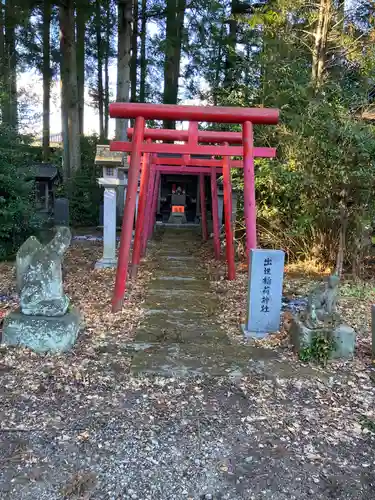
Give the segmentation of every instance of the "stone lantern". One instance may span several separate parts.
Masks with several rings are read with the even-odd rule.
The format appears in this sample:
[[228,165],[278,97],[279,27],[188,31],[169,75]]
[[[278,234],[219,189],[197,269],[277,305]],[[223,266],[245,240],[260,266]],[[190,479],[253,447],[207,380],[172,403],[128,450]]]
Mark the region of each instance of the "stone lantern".
[[102,166],[102,177],[98,178],[98,182],[104,189],[104,201],[103,224],[103,256],[100,260],[96,262],[95,268],[105,268],[116,267],[117,263],[116,254],[116,219],[117,193],[118,189],[124,189],[126,185],[126,179],[119,177],[119,170],[123,164],[123,153],[110,151],[109,145],[98,145],[96,153],[95,164]]

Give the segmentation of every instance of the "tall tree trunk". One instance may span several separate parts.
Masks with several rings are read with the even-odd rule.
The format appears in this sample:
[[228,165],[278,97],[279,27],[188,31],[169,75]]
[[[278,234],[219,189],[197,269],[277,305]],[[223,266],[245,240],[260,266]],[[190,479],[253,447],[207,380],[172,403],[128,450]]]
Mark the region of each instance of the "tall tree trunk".
[[61,54],[62,60],[62,85],[64,122],[66,135],[63,139],[67,142],[68,147],[67,156],[64,160],[68,162],[64,167],[65,181],[70,188],[70,182],[74,174],[79,170],[81,165],[80,146],[79,114],[78,103],[77,64],[75,34],[74,0],[66,0],[60,7]]
[[18,121],[17,110],[18,105],[17,100],[17,77],[16,73],[17,67],[16,38],[15,40],[15,23],[14,8],[9,1],[6,1],[5,6],[5,25],[4,48],[5,55],[4,60],[4,66],[5,96],[6,104],[4,108],[5,113],[3,117],[4,122],[16,130]]
[[328,33],[332,11],[332,0],[320,0],[318,19],[314,36],[314,42],[312,62],[312,85],[315,89],[319,88],[322,84],[326,61],[327,41]]
[[2,1],[0,0],[0,108],[2,120],[4,121],[5,115],[5,110],[4,108],[5,104],[4,100],[5,80],[5,50],[4,43],[5,45],[4,32],[5,27],[4,24],[4,7]]
[[[70,178],[70,174],[71,170],[70,165],[69,146],[68,119],[68,105],[67,107],[68,99],[68,86],[67,79],[68,81],[68,76],[66,68],[66,63],[61,55],[60,60],[60,81],[61,103],[61,113],[62,131],[63,153],[62,158],[62,162],[64,177],[64,182],[66,186]],[[62,51],[62,37],[60,43],[61,53]]]
[[109,68],[110,48],[111,26],[111,22],[110,1],[108,0],[105,2],[106,22],[106,33],[105,42],[104,65],[104,75],[105,73],[104,90],[104,138],[108,140],[109,128]]
[[214,106],[218,106],[218,93],[220,86],[220,74],[222,66],[222,41],[224,34],[224,30],[225,26],[222,24],[220,32],[220,38],[217,42],[217,54],[215,58],[216,61],[215,66],[215,72],[213,90],[213,102]]
[[[117,82],[117,102],[129,102],[130,84],[130,70],[131,48],[131,33],[132,11],[132,0],[118,0],[118,59]],[[116,119],[116,140],[126,141],[127,137],[128,119]]]
[[100,0],[96,0],[95,7],[95,13],[96,17],[95,21],[96,31],[97,53],[98,67],[98,75],[97,73],[98,81],[98,98],[99,120],[99,133],[101,141],[104,137],[104,111],[103,78],[103,47],[101,29],[101,15]]
[[232,90],[236,82],[237,54],[236,49],[237,37],[238,23],[236,18],[236,14],[238,11],[238,7],[239,3],[238,0],[232,0],[231,7],[231,16],[228,21],[229,27],[229,32],[227,36],[226,50],[225,69],[224,87],[228,89],[228,90]]
[[50,155],[50,98],[51,78],[50,55],[50,37],[51,15],[51,5],[50,0],[44,0],[43,7],[43,161],[48,162]]
[[147,70],[146,47],[147,23],[147,0],[142,0],[141,9],[141,30],[140,37],[141,41],[140,56],[140,87],[139,98],[140,102],[144,103],[146,96],[146,84]]
[[345,0],[340,0],[338,1],[337,12],[337,18],[336,22],[337,22],[340,28],[341,32],[344,32],[345,24]]
[[84,135],[84,91],[85,69],[85,31],[86,15],[85,13],[88,6],[86,2],[78,2],[76,13],[76,35],[77,73],[78,110],[79,116],[79,131],[80,135]]
[[341,277],[343,272],[343,268],[346,249],[346,239],[348,220],[348,214],[346,204],[343,200],[340,203],[340,219],[339,240],[339,244],[336,259],[336,267],[335,271],[337,275]]
[[109,132],[109,58],[105,57],[104,71],[105,75],[105,80],[104,101],[104,138],[108,140]]
[[131,73],[131,102],[137,102],[137,74],[138,52],[138,35],[139,29],[138,25],[139,17],[138,0],[133,0],[133,19],[132,42],[132,48],[131,65],[130,69]]
[[[181,49],[186,0],[167,0],[166,15],[166,36],[164,74],[164,87],[163,104],[177,104],[178,90],[178,84],[180,69]],[[164,120],[164,128],[175,128],[175,122],[168,120]]]

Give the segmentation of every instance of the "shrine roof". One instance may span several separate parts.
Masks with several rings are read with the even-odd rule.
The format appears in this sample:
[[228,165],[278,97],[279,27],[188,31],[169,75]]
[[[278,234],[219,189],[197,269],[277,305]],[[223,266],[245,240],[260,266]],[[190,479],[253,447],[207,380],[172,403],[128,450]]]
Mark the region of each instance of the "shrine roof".
[[26,170],[29,178],[33,178],[37,180],[54,181],[59,175],[57,167],[51,164],[47,163],[38,163],[30,165]]

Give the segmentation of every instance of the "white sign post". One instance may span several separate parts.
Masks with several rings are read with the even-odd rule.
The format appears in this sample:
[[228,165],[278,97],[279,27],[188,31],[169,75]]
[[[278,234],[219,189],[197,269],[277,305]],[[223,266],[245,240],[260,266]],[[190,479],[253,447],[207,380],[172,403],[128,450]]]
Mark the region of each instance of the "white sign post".
[[246,323],[243,327],[244,335],[249,338],[262,338],[266,337],[268,333],[279,331],[282,300],[282,295],[285,253],[281,250],[269,250],[257,249],[250,252],[249,272],[248,295],[247,314]]

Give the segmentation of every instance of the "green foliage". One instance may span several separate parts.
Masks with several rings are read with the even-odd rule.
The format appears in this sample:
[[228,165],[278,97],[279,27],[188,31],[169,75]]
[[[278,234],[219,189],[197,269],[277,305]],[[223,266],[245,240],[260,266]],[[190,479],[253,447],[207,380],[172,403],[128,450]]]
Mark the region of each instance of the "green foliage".
[[273,236],[275,243],[281,240],[289,255],[295,257],[314,257],[326,262],[335,262],[338,244],[340,223],[340,207],[344,205],[348,220],[346,250],[347,260],[358,251],[357,246],[358,233],[363,233],[365,224],[368,219],[372,220],[375,214],[375,207],[371,193],[372,186],[375,180],[375,138],[372,126],[360,122],[352,117],[341,101],[334,102],[338,97],[338,93],[333,92],[319,99],[306,103],[304,114],[289,116],[285,113],[285,122],[277,128],[274,139],[280,144],[277,161],[262,161],[257,171],[256,186],[258,193],[258,213],[262,224]]
[[13,131],[0,124],[0,260],[9,257],[15,253],[20,245],[35,231],[42,225],[35,212],[33,194],[33,183],[27,180],[27,166],[38,158],[34,157],[38,151],[34,151],[29,145],[28,138],[18,135]]
[[[95,161],[96,146],[99,142],[98,136],[86,136],[81,139],[81,169],[77,172],[72,180],[71,186],[69,191],[69,186],[62,186],[59,191],[59,195],[69,196],[70,200],[70,215],[72,225],[79,226],[96,226],[99,221],[99,208],[103,201],[103,193],[102,188],[98,185],[97,180],[102,174],[101,169],[95,166],[94,159]],[[100,141],[101,145],[104,142]]]
[[[372,187],[375,182],[375,133],[374,126],[359,119],[361,111],[368,101],[368,88],[375,75],[373,52],[370,48],[373,27],[361,12],[369,13],[370,5],[364,1],[349,13],[343,14],[337,6],[332,18],[326,50],[326,66],[323,83],[318,92],[311,84],[313,42],[318,10],[316,6],[301,1],[278,0],[262,4],[258,3],[249,16],[236,17],[239,36],[252,47],[244,60],[245,69],[237,79],[235,87],[228,94],[223,87],[210,89],[212,101],[218,100],[218,104],[247,106],[260,105],[280,108],[280,125],[273,127],[255,127],[255,144],[278,147],[276,160],[256,160],[256,186],[259,244],[265,247],[284,248],[290,260],[312,258],[325,264],[335,265],[339,249],[340,231],[344,232],[344,262],[358,270],[367,250],[366,232],[375,215]],[[233,185],[243,193],[243,173],[239,170],[233,170]],[[218,60],[213,57],[211,71],[217,69]],[[241,220],[237,231],[239,238],[244,229]],[[343,15],[350,16],[346,20],[348,28],[341,22]],[[253,90],[246,92],[246,78]]]
[[321,335],[317,335],[313,337],[313,338],[310,346],[304,347],[299,353],[299,357],[301,361],[306,362],[314,362],[321,365],[325,366],[330,358],[332,352],[335,348],[335,344],[332,338]]
[[374,299],[375,293],[374,287],[372,283],[364,282],[357,282],[359,283],[353,282],[355,283],[343,283],[340,287],[340,295],[344,297],[351,297],[366,300]]

